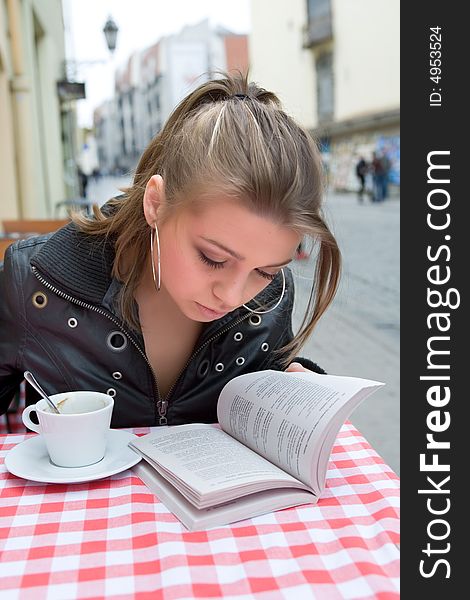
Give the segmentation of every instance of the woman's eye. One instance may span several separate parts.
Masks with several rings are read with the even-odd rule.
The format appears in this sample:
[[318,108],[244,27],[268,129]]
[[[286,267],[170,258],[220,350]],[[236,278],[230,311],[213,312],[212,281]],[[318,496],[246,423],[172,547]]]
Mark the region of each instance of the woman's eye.
[[[217,269],[223,268],[226,262],[227,261],[215,261],[206,256],[203,252],[199,251],[198,253],[201,261],[212,268]],[[270,281],[274,280],[278,273],[272,274],[265,272],[259,269],[256,269],[256,272],[262,277]]]
[[219,262],[212,260],[199,250],[199,257],[202,262],[211,267],[216,269],[221,268],[223,268],[225,261]]
[[257,270],[258,274],[262,277],[271,281],[275,279],[278,273],[274,274],[270,274],[258,269]]

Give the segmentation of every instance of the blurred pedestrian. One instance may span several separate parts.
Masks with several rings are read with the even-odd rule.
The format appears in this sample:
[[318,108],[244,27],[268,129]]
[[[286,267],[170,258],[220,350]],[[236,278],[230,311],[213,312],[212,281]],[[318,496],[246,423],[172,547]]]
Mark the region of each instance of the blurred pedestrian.
[[89,177],[87,173],[84,172],[80,166],[78,166],[77,169],[78,173],[79,185],[79,189],[80,197],[85,198],[87,197],[87,193],[88,181]]
[[308,259],[309,255],[308,254],[303,248],[303,242],[300,242],[296,250],[296,259],[301,260]]
[[356,175],[359,180],[360,186],[358,192],[358,198],[359,202],[363,203],[363,195],[365,191],[366,177],[368,170],[368,165],[363,156],[360,156],[359,160],[356,165]]
[[373,181],[373,189],[372,202],[380,202],[385,199],[383,195],[384,191],[384,167],[381,158],[377,152],[373,152],[373,157],[371,167],[372,167]]
[[96,165],[94,159],[94,155],[90,146],[88,143],[84,143],[78,159],[78,172],[80,183],[80,193],[81,197],[86,198],[87,196],[87,190],[89,179],[93,176],[93,172]]
[[381,162],[383,175],[381,180],[382,190],[382,200],[385,200],[388,196],[388,190],[389,176],[391,168],[391,162],[386,152],[383,152],[380,160]]

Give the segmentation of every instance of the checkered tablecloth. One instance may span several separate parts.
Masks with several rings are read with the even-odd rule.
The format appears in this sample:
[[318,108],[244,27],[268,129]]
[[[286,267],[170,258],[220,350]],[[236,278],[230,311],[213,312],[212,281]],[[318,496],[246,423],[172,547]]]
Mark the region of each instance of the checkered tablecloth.
[[[342,429],[336,442],[329,466],[326,489],[318,504],[288,509],[202,532],[188,532],[130,470],[103,480],[73,485],[41,484],[23,480],[8,473],[3,464],[5,453],[28,436],[16,434],[0,436],[0,598],[43,599],[177,599],[208,598],[272,600],[283,599],[373,599],[399,599],[399,493],[398,478],[351,424],[347,423]],[[148,433],[151,429],[138,429],[135,434]]]

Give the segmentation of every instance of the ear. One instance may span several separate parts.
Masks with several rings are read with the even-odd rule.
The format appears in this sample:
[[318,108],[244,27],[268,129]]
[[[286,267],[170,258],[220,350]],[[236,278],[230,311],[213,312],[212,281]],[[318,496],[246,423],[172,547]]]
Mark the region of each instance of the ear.
[[165,194],[163,178],[159,175],[153,175],[147,183],[144,194],[143,203],[143,208],[145,217],[148,224],[153,227],[157,221],[157,215],[165,203]]

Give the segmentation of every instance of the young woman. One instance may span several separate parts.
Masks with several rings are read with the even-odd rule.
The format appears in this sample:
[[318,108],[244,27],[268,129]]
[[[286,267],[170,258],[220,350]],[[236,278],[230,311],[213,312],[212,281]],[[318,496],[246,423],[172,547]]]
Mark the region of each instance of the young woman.
[[[202,84],[178,105],[165,125],[143,153],[130,188],[104,205],[92,220],[77,216],[72,223],[51,235],[19,241],[8,250],[0,280],[0,413],[5,411],[26,370],[32,371],[50,394],[71,390],[97,390],[114,396],[113,427],[216,421],[217,395],[228,380],[242,373],[264,369],[293,370],[307,368],[323,372],[313,361],[295,357],[335,295],[340,271],[340,251],[321,215],[323,182],[320,155],[310,136],[283,111],[276,96],[241,77],[227,77]],[[312,281],[312,293],[303,324],[294,337],[291,324],[294,296],[293,280],[288,266],[304,236],[311,236],[318,249]]]

